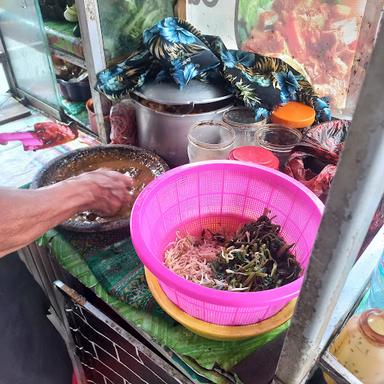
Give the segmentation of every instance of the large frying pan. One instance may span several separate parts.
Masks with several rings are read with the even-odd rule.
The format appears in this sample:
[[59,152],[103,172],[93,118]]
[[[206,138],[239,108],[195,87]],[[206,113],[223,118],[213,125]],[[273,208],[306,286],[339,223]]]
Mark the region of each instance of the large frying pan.
[[[147,168],[154,178],[160,175],[169,169],[167,164],[157,155],[149,151],[132,146],[124,145],[102,145],[94,147],[84,148],[75,150],[54,159],[44,166],[32,181],[31,188],[35,189],[53,184],[73,176],[89,171],[100,168],[109,168],[123,172],[128,168],[134,171],[135,167]],[[129,225],[130,217],[121,217],[110,218],[100,221],[87,221],[83,222],[71,219],[62,223],[60,227],[66,230],[78,232],[105,232],[125,229],[129,230]]]

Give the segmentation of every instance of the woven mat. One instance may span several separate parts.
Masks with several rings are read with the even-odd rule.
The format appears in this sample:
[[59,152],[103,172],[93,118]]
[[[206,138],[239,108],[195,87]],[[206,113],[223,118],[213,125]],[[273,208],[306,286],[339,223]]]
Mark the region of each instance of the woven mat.
[[143,266],[136,254],[132,242],[128,240],[113,245],[99,252],[83,256],[88,266],[101,285],[109,294],[130,305],[134,308],[143,310],[154,315],[165,315],[152,296],[147,286]]

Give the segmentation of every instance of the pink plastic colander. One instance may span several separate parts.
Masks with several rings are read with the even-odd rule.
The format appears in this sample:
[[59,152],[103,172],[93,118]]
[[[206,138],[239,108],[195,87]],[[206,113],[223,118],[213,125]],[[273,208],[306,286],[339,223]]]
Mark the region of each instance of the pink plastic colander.
[[164,252],[170,242],[175,240],[177,231],[198,235],[204,227],[215,231],[221,228],[237,229],[240,224],[257,219],[266,208],[270,209],[276,223],[282,226],[282,234],[287,242],[296,244],[293,250],[301,266],[306,269],[323,212],[323,204],[311,191],[293,179],[280,172],[261,166],[231,161],[217,161],[190,164],[170,170],[149,184],[139,196],[134,205],[131,216],[131,234],[133,243],[138,255],[146,267],[155,275],[168,298],[176,305],[190,315],[204,321],[222,325],[242,325],[256,323],[272,316],[284,307],[289,301],[298,296],[303,281],[303,277],[285,286],[270,290],[257,292],[230,292],[207,288],[186,280],[172,272],[163,264]]

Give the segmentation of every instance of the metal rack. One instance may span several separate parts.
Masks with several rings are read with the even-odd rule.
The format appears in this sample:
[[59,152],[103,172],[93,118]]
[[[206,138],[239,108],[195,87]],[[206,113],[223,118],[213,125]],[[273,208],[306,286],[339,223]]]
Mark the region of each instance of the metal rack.
[[80,361],[82,368],[88,383],[103,384],[111,381],[115,384],[136,383],[143,384],[147,383],[170,384],[187,384],[188,382],[185,377],[121,327],[88,301],[61,281],[55,281],[54,284],[57,289],[57,294],[63,297],[64,303],[63,310],[71,337],[75,342],[75,352]]
[[[49,299],[51,305],[48,317],[64,340],[75,370],[79,383],[83,384],[87,383],[102,384],[110,383],[119,384],[136,383],[143,384],[148,383],[152,384],[177,383],[187,384],[192,382],[188,377],[189,373],[173,361],[164,349],[141,330],[126,322],[110,307],[103,302],[89,289],[84,286],[62,268],[53,254],[45,248],[33,243],[18,252],[25,265],[46,294]],[[128,380],[131,375],[133,380]]]

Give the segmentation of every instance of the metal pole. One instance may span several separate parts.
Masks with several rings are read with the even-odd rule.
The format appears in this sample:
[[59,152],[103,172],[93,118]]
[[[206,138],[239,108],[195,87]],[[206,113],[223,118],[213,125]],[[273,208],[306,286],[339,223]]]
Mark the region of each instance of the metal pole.
[[320,343],[341,291],[358,253],[368,229],[372,218],[384,191],[384,99],[383,95],[384,83],[384,29],[378,37],[350,130],[332,187],[318,235],[293,319],[284,344],[275,376],[275,383],[296,384],[305,382],[319,358],[321,351]]
[[96,74],[106,68],[106,63],[103,44],[97,0],[90,0],[84,1],[80,0],[76,0],[76,6],[79,17],[79,23],[86,65],[90,84],[93,103],[98,129],[98,133],[99,137],[103,143],[107,143],[109,140],[109,129],[103,116],[103,96],[94,89],[96,84]]

